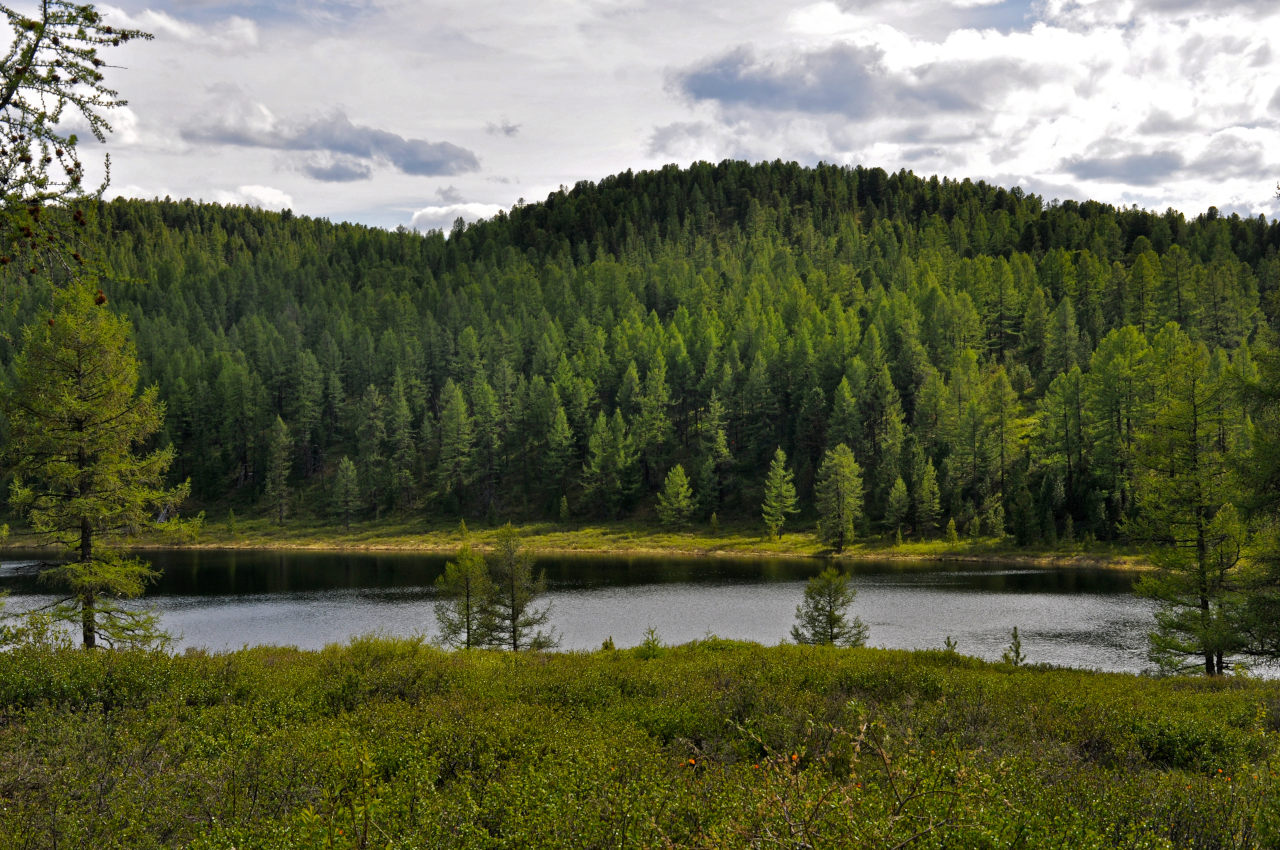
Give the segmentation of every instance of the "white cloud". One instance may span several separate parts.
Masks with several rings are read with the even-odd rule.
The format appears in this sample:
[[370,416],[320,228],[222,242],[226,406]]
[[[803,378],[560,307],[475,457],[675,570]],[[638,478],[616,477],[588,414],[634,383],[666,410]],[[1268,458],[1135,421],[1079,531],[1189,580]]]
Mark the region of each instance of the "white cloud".
[[292,197],[287,193],[272,186],[249,184],[239,186],[234,190],[215,190],[212,197],[214,202],[226,205],[240,205],[256,207],[268,210],[278,210],[291,209],[295,206]]
[[460,218],[468,222],[492,217],[506,208],[499,205],[479,203],[453,203],[453,204],[429,206],[421,208],[413,213],[410,226],[418,231],[442,230],[447,233],[453,226],[456,220]]
[[237,15],[203,26],[179,19],[165,12],[147,9],[137,14],[130,14],[122,9],[112,6],[102,6],[100,10],[118,26],[141,30],[151,34],[158,39],[169,39],[222,52],[233,52],[257,47],[259,43],[259,27],[254,21]]
[[1211,205],[1280,211],[1272,194],[1280,169],[1280,6],[1247,0],[1005,0],[835,0],[831,2],[620,0],[509,3],[504,0],[320,0],[306,4],[254,4],[221,0],[117,0],[112,20],[153,30],[158,39],[113,50],[107,82],[129,99],[132,112],[115,115],[113,178],[145,195],[215,197],[227,187],[276,187],[299,213],[450,229],[454,217],[486,217],[524,197],[537,200],[555,186],[678,161],[731,158],[843,162],[986,179],[1017,179],[1024,187],[1197,212]]
[[[1220,195],[1256,192],[1254,210],[1277,209],[1268,187],[1280,167],[1280,117],[1269,113],[1280,79],[1274,56],[1280,56],[1280,9],[1263,11],[1260,5],[1205,17],[1193,4],[1167,0],[1146,0],[1140,19],[1122,12],[1125,4],[1052,2],[1041,7],[1041,19],[1022,30],[961,28],[934,39],[886,22],[873,3],[850,13],[829,1],[794,10],[787,23],[796,40],[765,53],[739,46],[687,67],[674,78],[673,88],[716,111],[718,122],[763,145],[813,149],[815,125],[825,125],[825,159],[839,161],[871,155],[873,165],[940,171],[954,177],[1024,174],[1046,185],[1075,187],[1081,194],[1117,203],[1138,193],[1149,197],[1158,186],[1196,213]],[[698,139],[714,138],[714,130],[703,129]]]

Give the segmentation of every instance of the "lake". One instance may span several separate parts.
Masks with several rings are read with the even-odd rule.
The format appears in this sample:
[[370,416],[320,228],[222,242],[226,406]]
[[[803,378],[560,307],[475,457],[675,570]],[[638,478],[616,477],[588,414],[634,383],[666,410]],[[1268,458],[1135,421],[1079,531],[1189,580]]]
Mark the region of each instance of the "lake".
[[[1055,568],[897,561],[849,563],[857,596],[853,610],[870,628],[868,645],[892,648],[940,648],[949,635],[963,653],[997,660],[1017,625],[1027,661],[1105,670],[1138,671],[1145,668],[1146,633],[1152,625],[1153,603],[1131,595],[1137,573],[1084,567]],[[334,553],[174,550],[143,553],[163,575],[143,600],[161,613],[163,627],[176,637],[176,648],[237,649],[245,645],[292,645],[310,650],[372,632],[434,636],[433,585],[447,557],[404,553]],[[787,639],[806,581],[827,565],[818,559],[602,557],[542,557],[537,564],[547,573],[552,622],[565,650],[596,649],[610,636],[618,647],[637,645],[651,626],[665,644],[681,643],[711,635],[774,645]],[[8,611],[18,611],[53,600],[36,576],[33,557],[7,552],[0,561],[0,591],[10,592]]]

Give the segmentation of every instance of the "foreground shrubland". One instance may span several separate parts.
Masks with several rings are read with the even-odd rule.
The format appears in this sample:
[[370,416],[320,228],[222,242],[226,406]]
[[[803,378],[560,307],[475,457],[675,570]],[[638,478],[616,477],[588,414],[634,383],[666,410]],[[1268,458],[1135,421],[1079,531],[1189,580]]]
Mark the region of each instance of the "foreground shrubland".
[[1280,720],[1280,686],[1268,682],[1166,680],[987,664],[953,653],[754,646],[711,639],[680,647],[555,654],[447,653],[419,643],[371,638],[316,653],[266,647],[228,654],[95,653],[21,647],[0,657],[0,847],[465,847],[595,846],[1123,847],[1267,847],[1280,843],[1280,808],[1272,769]]

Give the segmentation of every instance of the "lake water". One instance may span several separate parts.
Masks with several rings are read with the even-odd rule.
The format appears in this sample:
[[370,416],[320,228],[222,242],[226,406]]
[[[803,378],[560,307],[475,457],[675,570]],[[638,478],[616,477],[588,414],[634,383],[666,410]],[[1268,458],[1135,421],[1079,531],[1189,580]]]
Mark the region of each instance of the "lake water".
[[[1136,671],[1146,668],[1146,634],[1153,624],[1153,603],[1131,595],[1135,573],[1078,567],[1052,568],[936,563],[849,563],[857,596],[853,610],[870,628],[868,645],[892,648],[940,648],[949,635],[962,653],[997,660],[1017,625],[1027,661],[1084,668]],[[366,633],[434,636],[433,585],[447,558],[412,554],[167,551],[144,554],[163,575],[142,601],[160,611],[164,628],[175,636],[178,649],[191,646],[221,650],[269,644],[316,648]],[[620,647],[637,645],[651,626],[664,644],[681,643],[711,635],[774,645],[787,639],[806,581],[827,565],[815,559],[694,559],[591,557],[540,558],[538,566],[547,572],[552,623],[565,650],[597,649],[608,636]],[[9,612],[51,602],[48,589],[37,580],[34,559],[6,553],[0,563],[0,591],[9,591]]]

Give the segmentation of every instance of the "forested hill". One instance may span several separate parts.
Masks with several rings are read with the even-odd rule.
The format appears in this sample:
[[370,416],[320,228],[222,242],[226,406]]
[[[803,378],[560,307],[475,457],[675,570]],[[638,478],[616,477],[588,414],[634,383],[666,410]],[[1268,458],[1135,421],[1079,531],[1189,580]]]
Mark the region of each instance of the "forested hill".
[[[1249,377],[1280,311],[1280,226],[1210,211],[1194,219],[1089,203],[1048,204],[1021,191],[875,170],[725,162],[618,176],[564,190],[483,223],[423,236],[192,202],[113,201],[98,209],[99,254],[121,280],[104,283],[110,305],[132,317],[146,382],[157,382],[169,408],[162,439],[177,444],[176,477],[191,477],[196,503],[335,516],[340,494],[362,516],[406,512],[473,519],[647,515],[672,468],[687,471],[697,505],[693,520],[758,514],[762,482],[776,448],[785,450],[806,513],[811,512],[814,475],[826,450],[844,442],[862,467],[866,530],[932,535],[953,517],[959,528],[1005,529],[1027,543],[1067,534],[1114,538],[1133,504],[1144,436],[1176,390],[1170,375],[1204,367],[1222,459],[1249,442],[1251,425],[1229,390],[1237,377]],[[49,299],[35,282],[17,290],[24,303],[0,317],[12,339]]]

